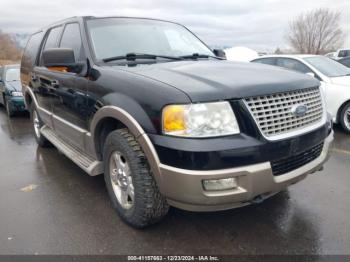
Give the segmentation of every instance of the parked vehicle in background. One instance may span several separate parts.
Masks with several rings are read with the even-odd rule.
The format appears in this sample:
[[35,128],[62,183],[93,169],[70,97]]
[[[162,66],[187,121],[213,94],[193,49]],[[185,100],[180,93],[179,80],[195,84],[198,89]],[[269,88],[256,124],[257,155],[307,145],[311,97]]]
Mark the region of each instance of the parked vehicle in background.
[[350,69],[339,63],[338,62],[323,56],[309,55],[276,55],[274,56],[267,56],[251,61],[253,62],[277,66],[285,68],[312,76],[321,81],[323,90],[325,94],[328,113],[329,112],[332,116],[334,123],[340,123],[345,131],[350,134]]
[[167,212],[170,206],[193,211],[211,211],[229,209],[260,202],[320,169],[326,160],[333,139],[332,124],[324,106],[324,100],[317,80],[294,72],[250,63],[236,63],[223,60],[224,53],[211,50],[189,30],[178,24],[159,20],[135,18],[115,18],[77,17],[58,22],[33,34],[25,48],[21,68],[21,75],[27,108],[31,110],[34,134],[39,145],[44,146],[50,142],[90,175],[104,174],[107,189],[114,207],[123,220],[134,227],[144,227],[160,220]]
[[338,60],[342,58],[350,56],[350,49],[340,49],[336,51],[333,56],[332,59]]
[[350,56],[348,57],[346,57],[338,60],[338,62],[348,67],[350,67]]
[[20,65],[6,65],[1,67],[0,68],[0,103],[6,107],[7,115],[10,117],[14,116],[15,113],[25,111],[25,107],[24,100],[22,93],[22,86],[20,82]]

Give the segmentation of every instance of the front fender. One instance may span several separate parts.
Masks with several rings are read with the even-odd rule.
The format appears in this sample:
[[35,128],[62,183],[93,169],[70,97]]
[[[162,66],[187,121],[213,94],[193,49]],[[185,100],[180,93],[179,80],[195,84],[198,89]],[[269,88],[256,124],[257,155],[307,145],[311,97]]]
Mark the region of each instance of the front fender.
[[112,107],[116,107],[123,110],[132,116],[145,132],[153,134],[157,133],[156,129],[149,115],[150,113],[153,117],[153,121],[157,122],[159,117],[157,112],[152,111],[150,108],[147,109],[148,113],[141,107],[139,103],[132,98],[123,94],[119,93],[114,93],[106,95],[104,98],[103,96],[103,101],[106,106]]
[[337,85],[333,84],[326,87],[326,100],[327,110],[332,116],[333,121],[338,124],[338,117],[339,111],[344,104],[350,101],[350,97],[349,86],[339,85]]

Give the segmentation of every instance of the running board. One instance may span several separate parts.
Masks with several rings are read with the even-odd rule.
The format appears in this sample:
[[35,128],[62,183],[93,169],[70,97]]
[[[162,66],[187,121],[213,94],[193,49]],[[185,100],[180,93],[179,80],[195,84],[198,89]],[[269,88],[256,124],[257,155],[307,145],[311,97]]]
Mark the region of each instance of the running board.
[[91,176],[95,176],[103,173],[103,163],[100,161],[98,161],[87,155],[79,149],[71,145],[65,141],[60,137],[48,126],[44,125],[40,131],[42,135],[46,138],[61,152]]

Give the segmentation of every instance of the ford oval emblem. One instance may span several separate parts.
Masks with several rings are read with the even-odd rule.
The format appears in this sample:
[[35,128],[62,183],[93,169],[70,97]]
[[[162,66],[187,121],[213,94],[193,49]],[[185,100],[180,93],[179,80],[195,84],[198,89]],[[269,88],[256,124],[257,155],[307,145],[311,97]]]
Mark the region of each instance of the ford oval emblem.
[[303,104],[302,105],[298,104],[300,105],[296,105],[291,108],[291,112],[294,116],[299,117],[305,116],[308,110],[308,107],[307,106]]

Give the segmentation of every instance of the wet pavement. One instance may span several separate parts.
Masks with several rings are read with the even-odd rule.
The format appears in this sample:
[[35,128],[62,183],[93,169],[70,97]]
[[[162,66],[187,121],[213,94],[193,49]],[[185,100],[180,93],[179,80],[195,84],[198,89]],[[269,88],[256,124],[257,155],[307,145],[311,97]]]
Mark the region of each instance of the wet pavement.
[[163,222],[145,230],[136,230],[129,227],[122,222],[111,207],[104,184],[103,177],[89,177],[69,160],[53,148],[45,149],[38,148],[33,137],[29,119],[24,115],[8,121],[3,108],[0,108],[0,254],[174,254],[218,254],[350,254],[350,136],[343,133],[340,129],[336,129],[336,145],[331,159],[326,163],[324,171],[311,175],[305,180],[261,204],[223,212],[211,213],[191,213],[172,208]]

